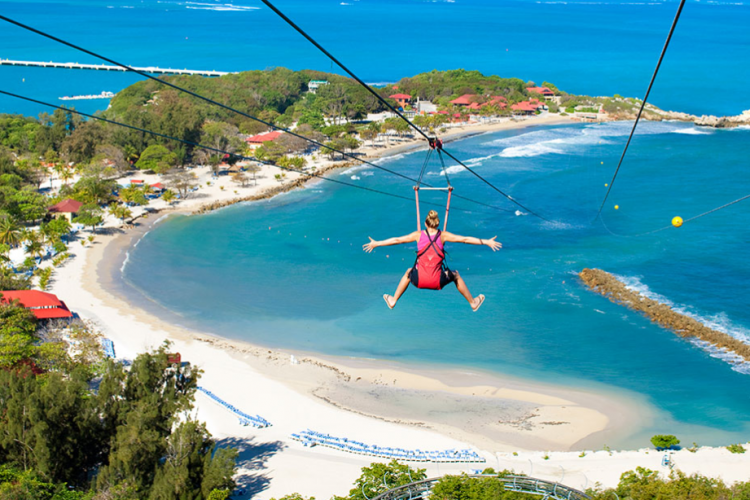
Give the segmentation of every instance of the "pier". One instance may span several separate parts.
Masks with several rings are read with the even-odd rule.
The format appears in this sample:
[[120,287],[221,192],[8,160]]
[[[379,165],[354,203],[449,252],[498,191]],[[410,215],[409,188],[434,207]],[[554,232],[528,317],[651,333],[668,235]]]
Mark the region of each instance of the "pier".
[[[49,68],[87,70],[128,72],[128,70],[119,66],[100,64],[91,64],[48,62],[11,60],[7,59],[0,59],[0,66],[17,66]],[[151,66],[149,67],[132,67],[136,70],[147,73],[155,74],[178,75],[196,75],[210,77],[217,77],[230,74],[230,72],[199,70],[162,68]]]

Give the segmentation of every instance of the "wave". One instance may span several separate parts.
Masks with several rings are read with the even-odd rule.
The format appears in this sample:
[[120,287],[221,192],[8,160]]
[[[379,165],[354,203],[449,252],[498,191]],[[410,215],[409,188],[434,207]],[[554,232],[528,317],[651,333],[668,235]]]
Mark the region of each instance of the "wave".
[[713,132],[708,131],[703,128],[699,128],[690,128],[678,129],[671,132],[672,133],[691,135],[709,135]]
[[708,353],[710,357],[723,361],[730,365],[732,370],[744,374],[750,375],[750,363],[740,356],[732,352],[722,348],[717,347],[708,342],[698,339],[689,339],[690,343],[703,350]]
[[[444,170],[427,172],[427,176],[444,176],[446,172],[450,175],[460,173],[466,170],[463,166],[459,165],[448,167]],[[474,166],[468,162],[463,162],[469,167]]]
[[230,4],[213,4],[197,2],[185,2],[186,9],[199,10],[221,11],[240,12],[244,12],[248,11],[259,10],[259,7],[245,6]]
[[376,160],[373,163],[380,165],[405,158],[406,154],[402,153],[394,155],[383,157]]
[[126,266],[129,262],[130,256],[130,252],[128,251],[126,251],[125,258],[121,266],[120,271],[121,274],[124,273]]
[[524,157],[532,157],[547,154],[563,154],[564,152],[560,149],[555,148],[548,146],[543,143],[536,143],[523,146],[512,147],[504,149],[502,153],[499,156],[507,158]]
[[[691,318],[711,329],[726,334],[743,343],[750,345],[750,329],[736,324],[723,312],[712,315],[703,315],[695,312],[688,306],[676,304],[664,296],[654,292],[637,277],[630,277],[615,275],[627,288],[646,297],[671,307],[675,312]],[[699,339],[688,339],[693,343],[698,342],[708,344],[714,351],[724,353],[720,356],[712,354],[712,357],[720,358],[726,361],[730,359],[738,358],[750,368],[750,363],[733,353],[717,347]]]
[[361,180],[361,177],[360,177],[356,175],[352,175],[350,178],[353,180]]
[[362,171],[370,168],[368,165],[364,164],[360,164],[348,168],[339,174],[339,175],[344,176],[349,176]]
[[[632,129],[632,122],[610,122],[590,125],[583,128],[562,127],[528,132],[513,136],[496,139],[483,144],[492,147],[503,147],[501,152],[486,156],[472,159],[466,162],[479,166],[484,161],[498,157],[515,158],[532,157],[551,154],[565,155],[570,154],[591,146],[614,143],[608,139],[628,136]],[[696,135],[706,135],[712,133],[690,125],[686,126],[680,123],[658,122],[647,122],[639,125],[634,135],[653,135],[673,133]]]

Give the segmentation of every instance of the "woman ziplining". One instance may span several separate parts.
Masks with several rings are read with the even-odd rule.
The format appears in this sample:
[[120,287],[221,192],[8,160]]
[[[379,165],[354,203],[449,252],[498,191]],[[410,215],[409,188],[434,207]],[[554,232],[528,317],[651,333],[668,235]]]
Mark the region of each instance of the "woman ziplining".
[[446,242],[480,245],[486,245],[494,251],[502,248],[502,244],[495,241],[496,236],[490,239],[462,236],[439,230],[440,221],[437,211],[431,210],[425,220],[425,231],[418,230],[404,236],[391,238],[380,241],[373,240],[370,236],[370,242],[362,246],[364,250],[369,253],[378,247],[395,245],[416,242],[418,247],[416,260],[414,266],[406,271],[401,279],[393,296],[384,293],[383,298],[390,309],[392,310],[411,282],[416,288],[440,290],[451,282],[455,283],[458,290],[469,303],[473,311],[477,311],[484,301],[486,296],[480,294],[475,298],[471,294],[466,284],[457,271],[450,270],[445,264],[445,253],[444,246]]
[[[436,138],[430,138],[428,151],[417,184],[414,188],[416,205],[417,231],[401,237],[395,237],[380,241],[376,241],[369,237],[370,242],[362,246],[363,250],[369,253],[379,246],[389,246],[413,242],[417,242],[417,255],[414,265],[406,271],[401,279],[394,295],[383,294],[383,298],[390,309],[394,307],[411,282],[416,288],[425,289],[440,290],[451,282],[455,283],[458,290],[469,303],[473,311],[477,311],[485,299],[485,295],[472,296],[466,284],[457,271],[452,271],[446,266],[444,244],[448,242],[489,246],[494,251],[502,248],[502,244],[495,241],[496,236],[486,240],[478,238],[455,235],[446,231],[453,189],[442,156],[443,141]],[[420,189],[442,191],[447,191],[447,199],[443,230],[439,230],[440,221],[437,211],[431,210],[425,220],[425,231],[421,227],[419,193]],[[447,183],[447,188],[420,188],[426,169],[433,151],[437,151]]]

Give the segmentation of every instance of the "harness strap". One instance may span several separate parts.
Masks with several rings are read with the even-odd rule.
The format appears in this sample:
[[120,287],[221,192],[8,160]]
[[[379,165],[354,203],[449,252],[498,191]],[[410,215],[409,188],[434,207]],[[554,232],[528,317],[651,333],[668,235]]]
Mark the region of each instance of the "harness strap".
[[427,234],[430,244],[424,248],[421,252],[417,252],[417,259],[426,253],[429,248],[433,248],[439,257],[444,260],[446,255],[444,251],[442,253],[435,245],[436,242],[441,235],[440,229],[436,234],[435,239],[432,239],[428,232]]
[[415,185],[414,189],[415,193],[416,206],[417,230],[421,232],[421,220],[420,213],[419,194],[418,196],[419,191],[419,187]]

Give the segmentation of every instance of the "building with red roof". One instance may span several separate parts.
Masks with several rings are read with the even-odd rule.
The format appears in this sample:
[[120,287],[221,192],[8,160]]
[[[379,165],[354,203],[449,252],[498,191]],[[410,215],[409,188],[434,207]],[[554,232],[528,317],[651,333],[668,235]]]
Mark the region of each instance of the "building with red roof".
[[269,132],[249,137],[245,140],[249,147],[257,147],[262,145],[263,143],[272,141],[280,137],[284,132],[276,130]]
[[410,104],[412,97],[411,95],[400,93],[399,93],[388,96],[392,99],[396,100],[396,101],[399,105],[399,106],[403,107],[409,104]]
[[515,114],[525,115],[529,115],[535,113],[538,109],[543,108],[545,105],[537,100],[535,102],[529,101],[523,101],[518,103],[511,106],[511,108]]
[[507,99],[502,96],[490,96],[485,99],[481,96],[474,94],[465,94],[449,102],[456,106],[461,106],[473,110],[477,110],[483,107],[491,105],[503,109],[507,106]]
[[265,142],[273,141],[284,133],[281,131],[276,130],[269,132],[249,137],[245,140],[249,144],[262,144]]
[[14,291],[0,291],[2,295],[0,302],[7,304],[17,300],[22,307],[31,311],[37,319],[41,320],[46,319],[59,319],[72,318],[73,314],[64,303],[58,299],[56,295],[36,290],[18,290]]
[[83,203],[75,200],[70,199],[66,199],[48,208],[49,213],[56,214],[62,214],[70,220],[77,214],[83,205]]
[[546,99],[550,99],[554,96],[554,92],[550,89],[546,87],[530,87],[526,88],[526,90],[531,93],[537,93],[543,95]]
[[458,106],[468,106],[473,103],[479,101],[479,96],[472,94],[465,94],[449,102],[452,104]]
[[152,190],[160,192],[165,190],[165,186],[161,183],[155,183],[150,186]]

